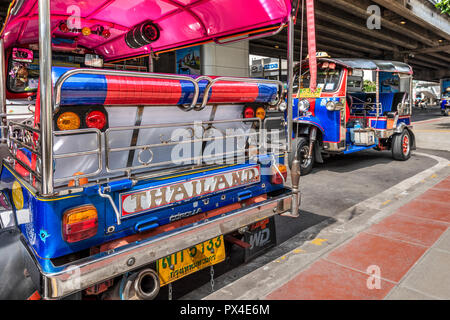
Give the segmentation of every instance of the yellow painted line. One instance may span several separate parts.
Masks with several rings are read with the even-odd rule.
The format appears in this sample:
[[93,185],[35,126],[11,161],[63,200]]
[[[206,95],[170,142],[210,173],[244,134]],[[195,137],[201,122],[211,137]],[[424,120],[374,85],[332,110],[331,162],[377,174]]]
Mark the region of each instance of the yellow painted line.
[[293,252],[297,254],[300,253],[305,252],[305,250],[299,249],[295,249]]
[[329,239],[323,239],[317,238],[311,241],[311,243],[315,245],[321,246],[322,244],[328,240]]
[[384,206],[391,202],[391,200],[388,200],[384,202],[381,204]]
[[437,174],[433,174],[433,175],[429,177],[432,179],[433,179],[437,177]]
[[440,129],[432,130],[433,129],[427,130],[416,130],[418,129],[414,130],[414,132],[421,132],[436,133],[450,133],[450,130],[438,130]]

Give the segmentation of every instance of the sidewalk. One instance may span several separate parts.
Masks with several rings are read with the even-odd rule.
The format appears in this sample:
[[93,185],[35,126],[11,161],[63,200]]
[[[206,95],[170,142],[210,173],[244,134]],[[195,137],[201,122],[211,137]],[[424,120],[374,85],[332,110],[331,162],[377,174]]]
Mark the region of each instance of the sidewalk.
[[[311,299],[450,299],[450,176],[392,214],[347,241],[316,261],[289,281],[266,296],[266,299],[298,300]],[[373,275],[379,270],[380,282]]]

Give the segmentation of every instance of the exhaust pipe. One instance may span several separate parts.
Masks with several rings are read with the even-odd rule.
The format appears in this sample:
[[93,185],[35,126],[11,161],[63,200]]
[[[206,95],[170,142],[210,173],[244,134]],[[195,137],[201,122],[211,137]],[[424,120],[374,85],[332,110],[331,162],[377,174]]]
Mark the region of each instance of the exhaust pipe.
[[156,272],[152,269],[147,268],[140,271],[132,274],[128,276],[124,275],[122,279],[118,284],[114,292],[107,296],[106,299],[110,300],[153,300],[158,295],[160,288],[160,283],[159,278]]
[[134,281],[134,291],[137,297],[141,300],[152,300],[158,295],[160,288],[160,283],[159,278],[157,274],[154,270],[150,269],[144,269],[139,273]]

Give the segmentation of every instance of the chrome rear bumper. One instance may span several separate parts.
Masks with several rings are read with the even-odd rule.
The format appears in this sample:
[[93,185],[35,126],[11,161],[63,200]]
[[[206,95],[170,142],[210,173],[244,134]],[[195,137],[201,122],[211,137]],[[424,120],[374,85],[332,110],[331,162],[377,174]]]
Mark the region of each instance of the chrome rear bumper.
[[192,224],[180,231],[127,245],[114,250],[97,254],[70,264],[63,271],[56,273],[43,273],[43,299],[57,299],[87,288],[93,285],[115,277],[146,265],[171,254],[190,247],[218,236],[227,234],[266,218],[285,213],[291,209],[292,191],[287,190],[284,194],[259,203],[224,214],[216,218]]

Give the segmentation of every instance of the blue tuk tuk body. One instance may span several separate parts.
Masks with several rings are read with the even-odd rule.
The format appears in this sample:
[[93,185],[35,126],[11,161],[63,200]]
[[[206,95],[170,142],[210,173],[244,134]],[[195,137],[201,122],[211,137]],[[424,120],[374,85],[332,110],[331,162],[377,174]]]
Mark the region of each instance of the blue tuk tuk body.
[[450,116],[450,79],[444,79],[442,80],[441,81],[441,105],[440,103],[441,110],[441,114],[445,116]]
[[[248,249],[241,239],[262,229],[278,214],[298,218],[300,201],[298,160],[291,171],[284,163],[291,150],[287,134],[292,126],[292,117],[286,122],[284,111],[292,112],[292,103],[284,104],[285,90],[282,82],[273,80],[212,76],[192,76],[151,72],[156,54],[213,41],[219,45],[254,37],[276,34],[286,27],[293,32],[294,16],[290,0],[247,0],[245,9],[234,0],[166,2],[155,0],[77,2],[79,11],[75,16],[64,15],[75,7],[64,0],[26,0],[13,2],[0,35],[0,119],[4,149],[8,154],[0,163],[0,299],[24,299],[37,296],[47,299],[94,297],[101,299],[152,300],[158,295],[159,289],[181,278],[224,261],[233,243]],[[124,71],[123,59],[138,59],[145,71]],[[15,106],[25,107],[30,112],[20,119],[8,116],[7,109]],[[288,41],[290,71],[293,66],[293,38]],[[80,27],[70,26],[72,20],[79,20]]]
[[[394,159],[404,161],[410,158],[411,152],[415,147],[415,138],[411,127],[412,99],[412,70],[409,65],[398,62],[365,60],[361,59],[341,59],[319,58],[317,73],[317,90],[313,92],[309,88],[310,75],[308,64],[304,63],[302,68],[298,65],[295,71],[294,87],[297,91],[294,100],[294,149],[298,150],[294,156],[301,160],[302,175],[310,173],[315,162],[323,163],[324,155],[343,154],[349,154],[369,149],[388,150],[392,152]],[[364,88],[364,72],[371,72],[375,85],[371,88]]]

